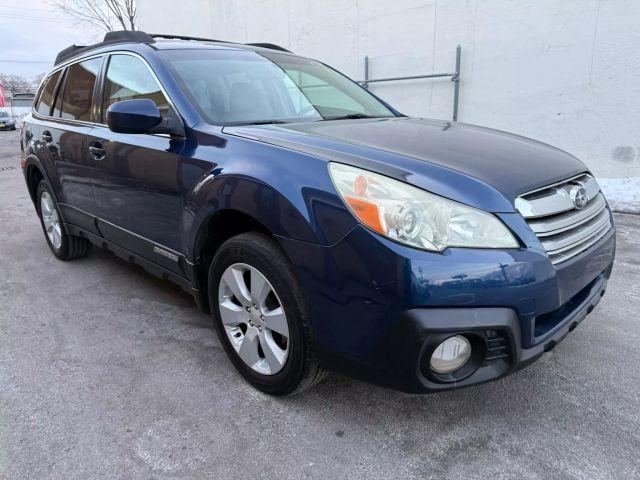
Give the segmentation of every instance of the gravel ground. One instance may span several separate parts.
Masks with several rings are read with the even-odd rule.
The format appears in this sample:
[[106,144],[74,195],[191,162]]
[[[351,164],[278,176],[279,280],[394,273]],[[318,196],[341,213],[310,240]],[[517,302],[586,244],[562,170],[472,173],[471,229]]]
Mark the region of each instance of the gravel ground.
[[640,216],[617,215],[619,254],[607,295],[589,318],[550,353],[530,367],[501,381],[463,390],[425,396],[405,395],[334,375],[313,390],[294,398],[274,399],[254,391],[236,374],[219,344],[210,321],[181,290],[97,249],[86,259],[67,263],[56,260],[48,250],[18,167],[17,134],[0,131],[0,463],[0,479],[152,479],[269,478],[365,479],[379,478],[640,479],[640,333]]

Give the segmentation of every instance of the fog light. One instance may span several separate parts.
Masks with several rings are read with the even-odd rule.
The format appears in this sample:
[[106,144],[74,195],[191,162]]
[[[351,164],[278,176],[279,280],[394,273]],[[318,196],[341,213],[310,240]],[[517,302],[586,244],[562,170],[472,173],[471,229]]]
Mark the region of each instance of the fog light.
[[440,343],[433,353],[430,360],[430,367],[434,373],[447,374],[454,372],[464,366],[471,356],[472,350],[470,342],[466,337],[459,335],[455,335]]

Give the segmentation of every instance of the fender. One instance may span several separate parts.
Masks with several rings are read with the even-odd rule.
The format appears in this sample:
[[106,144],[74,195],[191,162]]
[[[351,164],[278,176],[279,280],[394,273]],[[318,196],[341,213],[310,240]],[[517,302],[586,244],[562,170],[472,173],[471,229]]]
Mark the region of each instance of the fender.
[[197,255],[198,240],[208,219],[220,212],[227,211],[239,212],[249,217],[274,235],[323,246],[333,245],[356,226],[356,221],[337,195],[330,195],[318,189],[309,188],[299,193],[303,197],[302,208],[291,199],[279,192],[277,188],[256,178],[238,174],[210,174],[195,189],[197,200],[191,213],[185,212],[185,219],[191,218],[186,240],[189,261],[194,262]]
[[[185,206],[183,214],[183,234],[185,252],[189,261],[195,261],[197,242],[202,228],[213,215],[224,210],[237,211],[249,217],[274,235],[314,244],[326,246],[334,244],[347,234],[358,223],[336,193],[328,172],[328,159],[253,140],[225,134],[219,127],[200,126],[193,132],[198,136],[206,133],[209,140],[206,144],[198,141],[197,157],[211,163],[211,168],[202,174],[185,196]],[[295,181],[286,173],[292,170],[295,164]],[[214,137],[220,141],[211,142]]]

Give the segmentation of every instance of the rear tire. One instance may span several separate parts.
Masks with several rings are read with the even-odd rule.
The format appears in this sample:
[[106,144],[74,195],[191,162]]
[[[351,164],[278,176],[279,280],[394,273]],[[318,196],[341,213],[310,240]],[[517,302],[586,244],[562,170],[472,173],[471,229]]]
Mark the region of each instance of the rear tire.
[[[306,390],[322,380],[327,375],[317,362],[313,333],[304,297],[291,264],[275,241],[260,233],[252,232],[238,235],[226,241],[218,250],[210,266],[208,285],[209,302],[219,338],[228,356],[236,368],[252,386],[266,393],[274,395],[290,395]],[[279,323],[273,323],[272,312],[279,312]],[[246,341],[255,349],[242,348]],[[273,347],[274,338],[278,346]]]
[[65,261],[76,259],[86,256],[91,251],[91,243],[86,239],[66,233],[58,207],[53,195],[47,183],[43,179],[38,186],[36,198],[36,208],[47,243],[53,254],[59,259]]

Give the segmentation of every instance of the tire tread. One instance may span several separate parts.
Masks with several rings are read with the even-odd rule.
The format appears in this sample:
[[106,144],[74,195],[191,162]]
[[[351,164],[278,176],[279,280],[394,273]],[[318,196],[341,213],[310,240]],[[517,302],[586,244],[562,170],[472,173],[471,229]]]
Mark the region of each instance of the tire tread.
[[67,254],[65,257],[65,260],[72,260],[84,257],[88,255],[91,250],[92,244],[86,239],[78,236],[72,235],[67,234],[68,245]]

